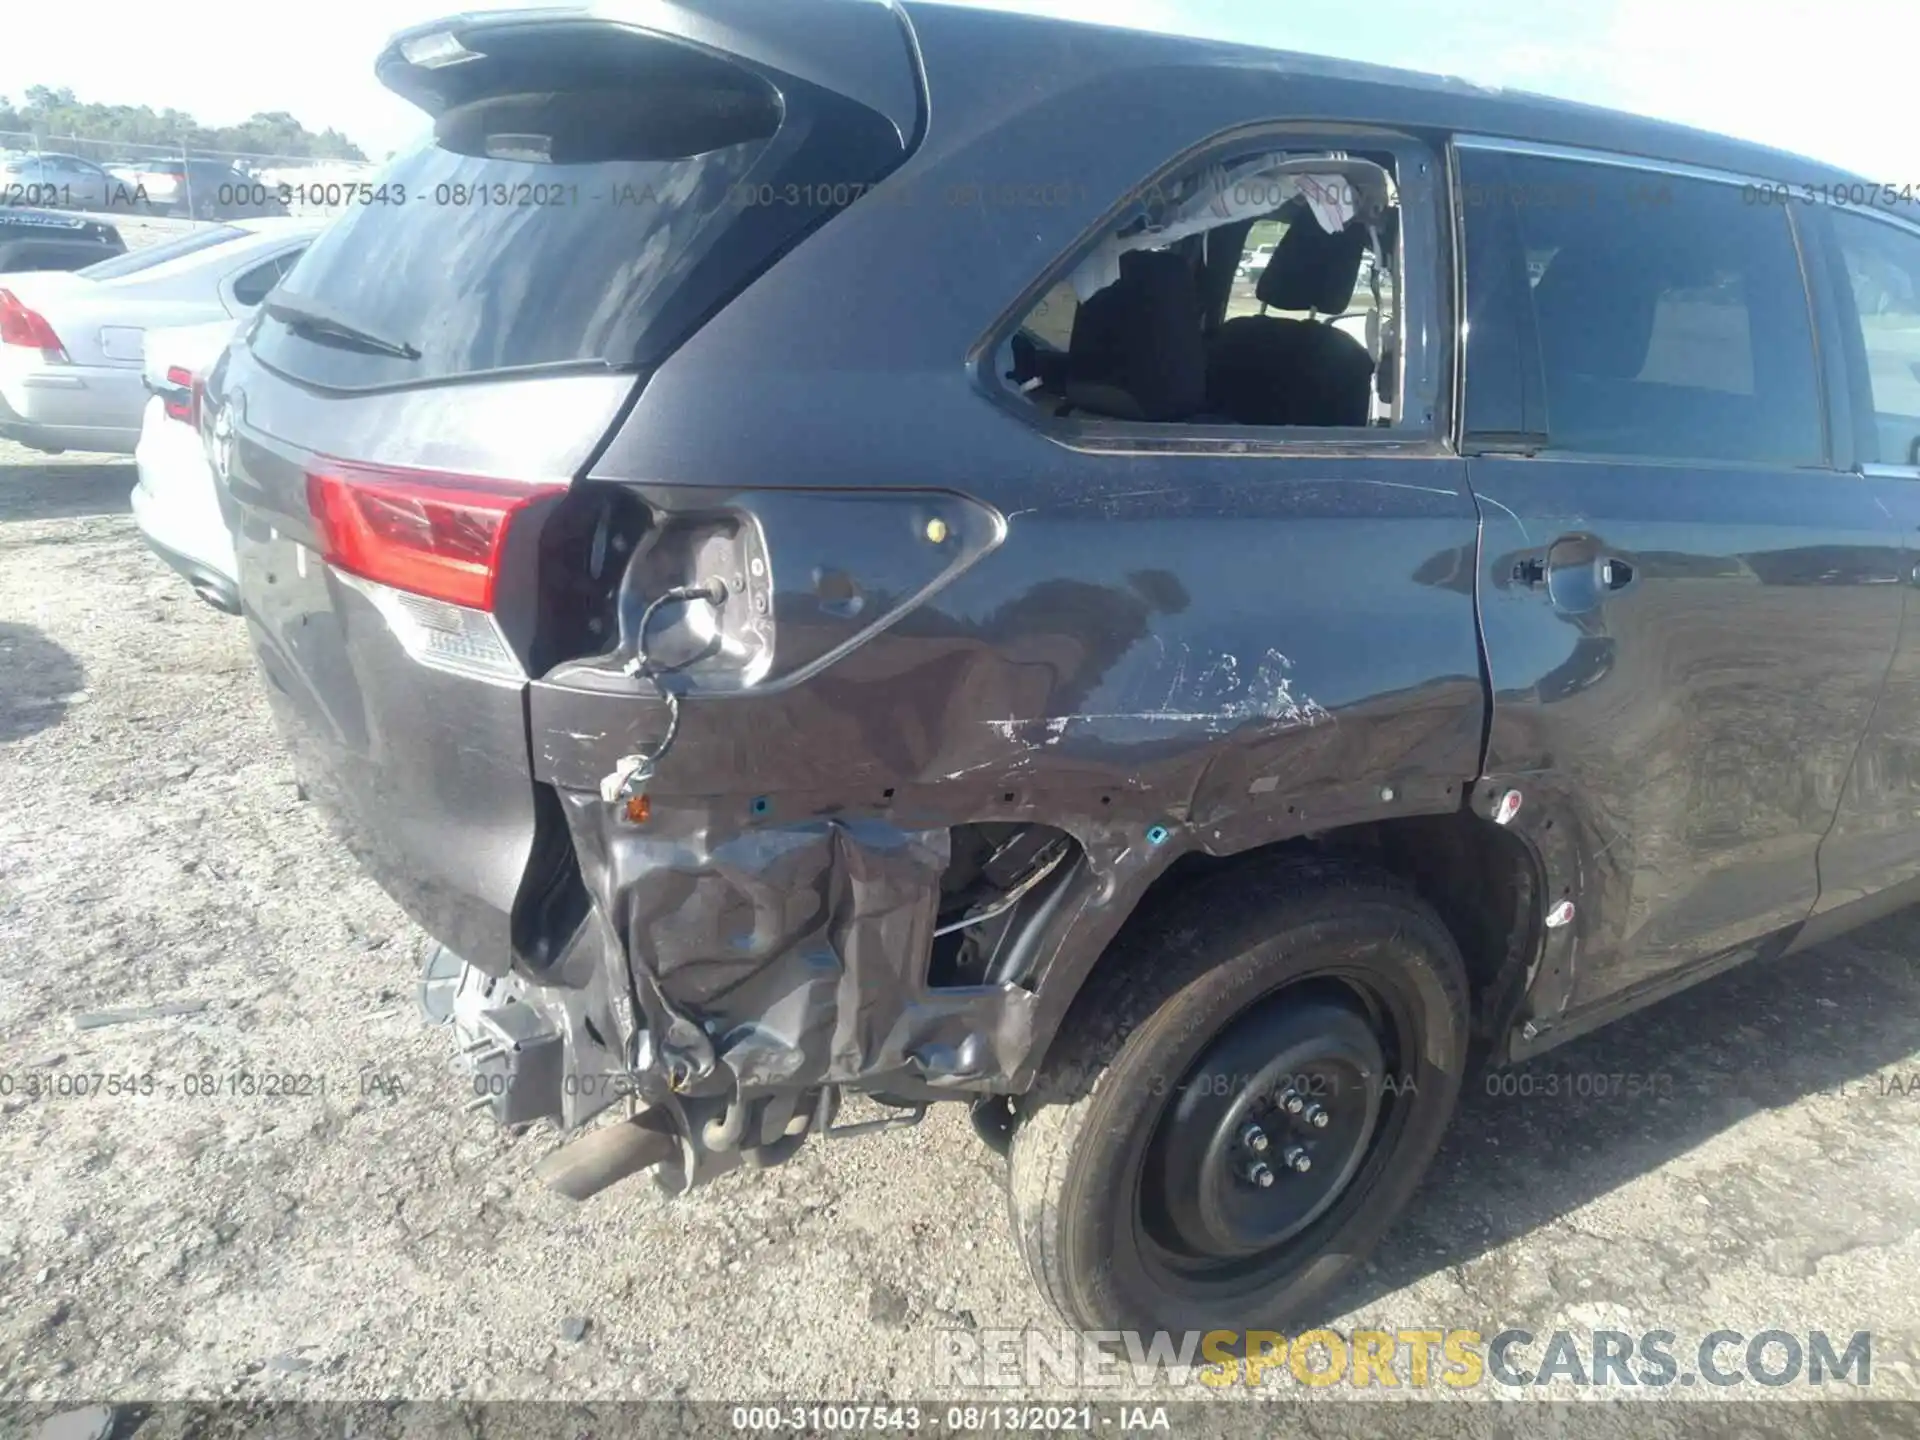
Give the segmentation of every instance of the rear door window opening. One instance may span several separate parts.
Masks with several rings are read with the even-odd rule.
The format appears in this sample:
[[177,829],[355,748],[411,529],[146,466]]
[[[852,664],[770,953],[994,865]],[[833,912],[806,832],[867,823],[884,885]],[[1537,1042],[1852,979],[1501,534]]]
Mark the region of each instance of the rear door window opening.
[[[1405,265],[1399,178],[1407,157],[1399,150],[1352,139],[1344,149],[1287,137],[1208,156],[1126,196],[1121,214],[1062,264],[992,349],[995,378],[1027,418],[1047,427],[1064,421],[1089,431],[1135,426],[1156,430],[1376,430],[1404,426],[1413,410],[1402,399]],[[1429,406],[1421,405],[1414,423],[1429,424]]]

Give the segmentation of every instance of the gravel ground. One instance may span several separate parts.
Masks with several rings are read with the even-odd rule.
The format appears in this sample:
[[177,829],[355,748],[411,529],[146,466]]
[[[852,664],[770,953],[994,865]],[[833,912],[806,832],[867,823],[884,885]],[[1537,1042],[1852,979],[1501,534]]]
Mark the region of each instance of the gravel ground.
[[[1000,1164],[951,1107],[905,1135],[814,1144],[780,1170],[731,1177],[675,1202],[636,1182],[572,1208],[529,1177],[552,1135],[506,1136],[472,1112],[438,1035],[416,1020],[411,995],[418,934],[332,840],[281,756],[239,623],[208,608],[142,547],[127,507],[132,465],[95,456],[40,457],[0,443],[0,1087],[0,1399],[52,1403],[107,1397],[533,1398],[950,1396],[935,1366],[945,1331],[1054,1326],[1025,1279],[1006,1232]],[[1652,1097],[1497,1097],[1477,1082],[1421,1199],[1332,1317],[1336,1327],[1712,1331],[1873,1331],[1873,1396],[1920,1397],[1920,922],[1908,914],[1808,955],[1723,977],[1518,1072],[1537,1093],[1557,1077],[1596,1072],[1663,1077]],[[130,1077],[136,1093],[28,1098],[28,1087],[85,1074]],[[204,1008],[88,1029],[76,1022],[91,1011],[181,1002]],[[1195,1387],[1156,1380],[1092,1393],[1190,1398]],[[273,1076],[310,1077],[271,1094]]]

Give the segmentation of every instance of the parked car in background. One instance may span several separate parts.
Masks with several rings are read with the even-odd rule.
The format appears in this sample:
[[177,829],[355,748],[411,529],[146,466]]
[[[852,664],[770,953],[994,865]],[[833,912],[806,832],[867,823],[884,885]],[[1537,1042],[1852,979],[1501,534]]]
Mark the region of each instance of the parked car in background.
[[129,208],[144,209],[144,197],[135,197],[134,193],[140,186],[145,167],[152,162],[136,158],[116,158],[101,162],[102,167],[108,174],[127,194],[131,202]]
[[287,206],[279,199],[276,188],[224,161],[197,159],[145,161],[131,174],[136,178],[145,209],[153,213],[183,216],[198,219],[223,219],[288,215]]
[[199,423],[206,371],[216,362],[235,332],[235,321],[225,319],[201,325],[154,330],[146,336],[143,382],[149,393],[134,454],[139,478],[131,496],[134,517],[150,549],[184,577],[195,593],[220,610],[239,614],[233,541],[223,518]]
[[28,207],[0,207],[0,274],[17,271],[78,270],[125,252],[127,248],[119,230],[112,224],[75,215]]
[[134,191],[122,180],[93,162],[64,153],[43,152],[0,161],[0,205],[26,205],[61,209],[102,210],[128,207]]
[[243,317],[251,312],[304,251],[325,222],[311,219],[243,220],[194,231],[159,245],[128,252],[73,273],[29,272],[0,276],[0,434],[46,452],[74,449],[132,453],[147,395],[142,383],[143,339],[149,329]]

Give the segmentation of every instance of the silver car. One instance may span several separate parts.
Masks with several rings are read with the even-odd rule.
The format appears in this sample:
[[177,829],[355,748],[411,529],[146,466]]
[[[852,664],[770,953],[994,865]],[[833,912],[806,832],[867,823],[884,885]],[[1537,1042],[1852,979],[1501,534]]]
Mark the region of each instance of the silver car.
[[326,224],[320,219],[258,219],[200,228],[167,243],[123,254],[76,272],[23,272],[0,275],[0,435],[48,452],[69,449],[133,453],[148,393],[142,383],[145,334],[152,329],[238,319],[250,314]]
[[71,209],[100,210],[111,208],[117,196],[130,188],[97,164],[72,155],[44,152],[0,160],[0,203]]

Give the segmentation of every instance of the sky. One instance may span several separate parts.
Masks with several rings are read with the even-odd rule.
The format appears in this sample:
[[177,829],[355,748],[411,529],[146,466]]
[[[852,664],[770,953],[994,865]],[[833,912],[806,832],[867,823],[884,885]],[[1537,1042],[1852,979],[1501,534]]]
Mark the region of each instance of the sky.
[[[1920,116],[1914,107],[1916,56],[1920,56],[1920,4],[1913,0],[1824,0],[1818,5],[1769,0],[1063,0],[989,0],[1000,7],[1260,44],[1436,72],[1625,109],[1761,141],[1836,164],[1880,183],[1920,186]],[[410,142],[423,128],[419,114],[373,79],[371,61],[392,30],[450,13],[499,7],[484,0],[329,0],[318,6],[275,0],[195,0],[187,25],[159,21],[150,0],[10,0],[0,57],[0,94],[19,99],[30,84],[71,87],[82,100],[179,108],[210,124],[235,123],[260,110],[288,110],[312,129],[339,128],[377,159]]]

